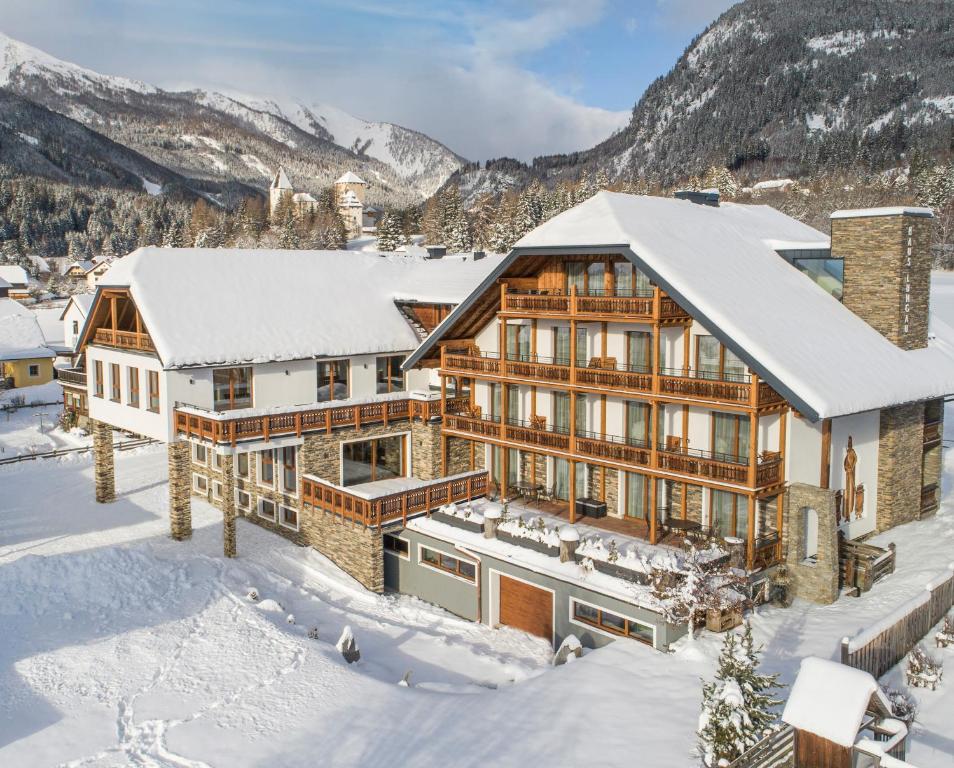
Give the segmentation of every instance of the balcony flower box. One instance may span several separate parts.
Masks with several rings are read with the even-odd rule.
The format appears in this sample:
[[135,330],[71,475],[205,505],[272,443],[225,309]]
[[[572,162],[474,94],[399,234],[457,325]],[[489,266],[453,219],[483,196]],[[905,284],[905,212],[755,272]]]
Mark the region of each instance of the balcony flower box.
[[496,534],[498,539],[517,546],[523,547],[554,557],[559,557],[560,551],[559,546],[554,546],[531,537],[515,535],[508,532],[498,527]]
[[475,519],[464,518],[458,514],[450,514],[440,510],[436,510],[430,514],[433,519],[460,529],[476,533],[482,533],[483,529],[483,524]]

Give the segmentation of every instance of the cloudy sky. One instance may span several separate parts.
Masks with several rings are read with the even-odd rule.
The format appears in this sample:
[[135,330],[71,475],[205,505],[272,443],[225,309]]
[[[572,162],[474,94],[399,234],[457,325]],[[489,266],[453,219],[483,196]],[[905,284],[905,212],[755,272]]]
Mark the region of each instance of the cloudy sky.
[[625,124],[635,101],[654,78],[667,72],[692,38],[731,4],[733,0],[1,0],[0,32],[97,71],[134,77],[165,88],[199,87],[333,105],[366,119],[391,121],[425,132],[470,159],[510,156],[521,158],[588,148]]

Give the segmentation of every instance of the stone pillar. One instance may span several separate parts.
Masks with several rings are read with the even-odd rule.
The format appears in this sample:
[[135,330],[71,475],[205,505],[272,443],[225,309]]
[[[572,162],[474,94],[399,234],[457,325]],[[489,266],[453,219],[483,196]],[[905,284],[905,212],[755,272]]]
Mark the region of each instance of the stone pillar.
[[222,499],[223,521],[223,553],[226,558],[236,558],[236,513],[235,500],[234,455],[222,455]]
[[95,490],[95,498],[98,503],[108,503],[115,500],[115,477],[112,426],[100,421],[91,421],[93,439]]
[[[839,558],[838,525],[835,500],[835,491],[801,483],[791,483],[784,495],[783,532],[785,543],[785,561],[791,580],[790,594],[810,601],[822,604],[833,603],[839,596]],[[814,510],[817,517],[817,556],[811,560],[806,558],[805,544],[808,510]]]
[[190,444],[185,441],[168,443],[168,463],[171,535],[174,540],[183,540],[191,538],[192,532],[191,509],[191,451]]
[[920,516],[922,476],[924,403],[914,403],[882,410],[880,415],[876,528],[879,532],[916,519]]
[[[441,425],[439,421],[429,421],[411,420],[411,452],[413,476],[422,480],[432,480],[439,479],[442,475],[442,465],[440,431]],[[447,462],[450,471],[451,462]]]

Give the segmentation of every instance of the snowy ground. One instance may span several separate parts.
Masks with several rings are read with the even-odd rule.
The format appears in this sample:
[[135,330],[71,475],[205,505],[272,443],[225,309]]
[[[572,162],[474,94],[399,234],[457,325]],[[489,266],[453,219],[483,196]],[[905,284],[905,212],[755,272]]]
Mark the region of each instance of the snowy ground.
[[[0,459],[24,454],[44,452],[64,448],[77,447],[90,444],[92,439],[79,431],[67,433],[58,427],[58,419],[62,409],[62,389],[58,382],[54,381],[44,385],[20,388],[0,392]],[[24,403],[57,403],[49,406],[11,409],[7,407],[13,402],[19,402],[18,398],[24,398]]]

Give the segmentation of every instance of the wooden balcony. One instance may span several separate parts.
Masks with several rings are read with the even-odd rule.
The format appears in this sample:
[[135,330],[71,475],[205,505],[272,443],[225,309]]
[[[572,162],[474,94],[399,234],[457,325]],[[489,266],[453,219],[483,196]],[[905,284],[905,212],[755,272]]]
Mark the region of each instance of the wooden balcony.
[[427,513],[452,502],[468,501],[487,494],[488,475],[485,470],[432,481],[395,493],[378,496],[368,495],[357,489],[351,490],[334,485],[312,475],[304,475],[302,479],[302,501],[306,507],[334,514],[350,522],[372,528],[400,522],[405,524],[409,517]]
[[87,374],[85,368],[66,368],[62,369],[57,369],[57,376],[59,381],[65,386],[69,386],[85,390],[87,386]]
[[587,294],[579,294],[574,290],[568,294],[554,291],[534,290],[519,290],[503,287],[501,301],[501,313],[516,317],[570,317],[591,320],[679,323],[691,322],[690,316],[672,299],[657,289],[634,295],[616,294],[605,292],[594,292]]
[[112,330],[108,328],[97,328],[93,340],[97,344],[128,350],[156,353],[155,348],[148,334],[129,331]]
[[445,375],[497,379],[517,379],[561,388],[576,387],[647,395],[656,394],[672,400],[690,400],[746,406],[754,404],[755,409],[782,405],[785,401],[771,386],[746,374],[717,374],[712,372],[677,369],[662,369],[658,377],[658,391],[654,392],[652,372],[648,369],[617,364],[612,358],[579,361],[573,366],[571,360],[534,355],[513,355],[502,361],[497,353],[484,353],[473,350],[448,349],[443,356],[441,371]]
[[[616,436],[585,432],[572,436],[567,431],[533,425],[527,422],[510,420],[505,424],[487,417],[449,414],[444,419],[444,430],[455,435],[490,440],[520,449],[546,453],[551,452],[572,455],[579,461],[609,462],[696,478],[750,487],[748,459],[697,450],[666,449],[663,445],[657,446],[655,467],[652,463],[652,449],[647,441],[629,440]],[[778,453],[766,452],[757,457],[754,488],[768,488],[782,484],[782,462]]]
[[[235,444],[239,441],[257,439],[268,441],[271,437],[285,435],[300,435],[306,432],[324,431],[329,434],[337,428],[360,428],[364,426],[381,424],[386,425],[393,421],[416,419],[427,420],[441,417],[441,401],[436,399],[427,400],[413,399],[409,396],[366,403],[336,406],[330,403],[262,415],[243,416],[241,410],[234,413],[203,411],[193,408],[176,408],[174,415],[175,430],[178,435],[210,442],[214,444]],[[462,410],[470,404],[468,398],[452,398],[447,400],[447,408],[452,411]]]

